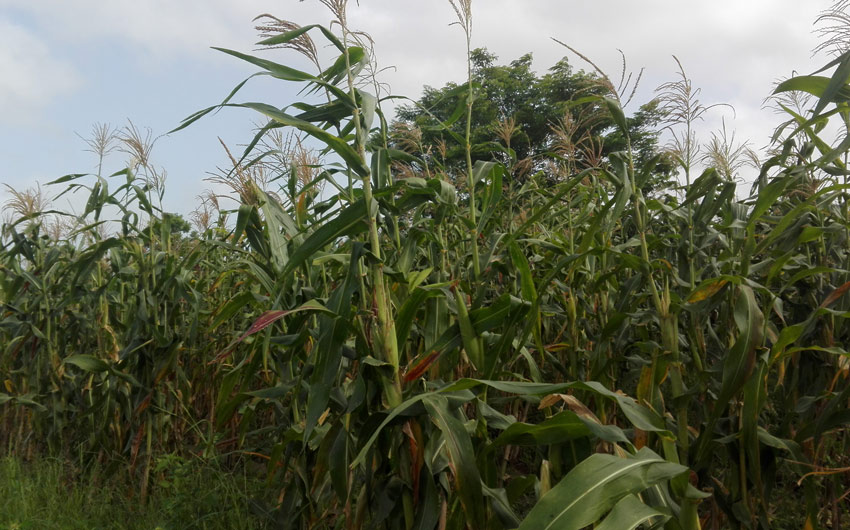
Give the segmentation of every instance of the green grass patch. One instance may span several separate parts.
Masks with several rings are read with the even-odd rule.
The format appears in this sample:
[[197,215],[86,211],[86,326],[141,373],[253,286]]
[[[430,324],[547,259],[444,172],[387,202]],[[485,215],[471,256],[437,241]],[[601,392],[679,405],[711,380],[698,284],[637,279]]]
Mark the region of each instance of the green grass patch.
[[0,458],[0,529],[91,529],[110,528],[133,529],[173,529],[264,528],[271,522],[262,505],[263,482],[243,472],[229,472],[210,462],[189,461],[173,456],[166,456],[157,461],[155,478],[149,499],[143,505],[140,501],[137,487],[125,478],[107,475],[97,468],[82,469],[71,462],[54,459],[38,459],[29,463],[13,457]]

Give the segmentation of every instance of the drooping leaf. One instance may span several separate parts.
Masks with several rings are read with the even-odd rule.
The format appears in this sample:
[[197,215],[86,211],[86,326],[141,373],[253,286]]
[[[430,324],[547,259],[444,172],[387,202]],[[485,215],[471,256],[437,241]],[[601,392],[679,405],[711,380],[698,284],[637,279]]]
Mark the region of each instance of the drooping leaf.
[[334,291],[328,301],[329,314],[322,315],[319,320],[319,338],[313,362],[314,368],[310,381],[310,393],[308,394],[304,443],[309,441],[310,435],[327,406],[331,391],[336,385],[336,378],[340,368],[343,347],[350,325],[351,299],[359,284],[359,261],[364,251],[363,243],[356,243],[352,249],[348,272],[343,282]]
[[684,466],[670,463],[645,447],[632,457],[624,458],[602,454],[594,454],[577,465],[533,507],[520,526],[519,530],[579,530],[598,521],[619,502],[625,497],[639,493],[654,485],[671,479],[687,470]]
[[78,354],[76,355],[72,355],[64,359],[64,363],[69,363],[89,372],[99,373],[109,371],[109,364],[102,360],[90,355]]
[[579,438],[591,436],[591,432],[585,424],[573,411],[563,411],[537,424],[530,424],[517,422],[511,425],[505,430],[493,441],[493,445],[497,446],[509,444],[514,445],[549,445]]
[[597,526],[595,530],[632,530],[644,523],[655,522],[655,524],[668,520],[671,517],[646,505],[635,495],[627,495],[622,498],[613,508],[601,523]]
[[431,418],[439,427],[445,440],[448,453],[451,461],[458,494],[470,527],[475,528],[485,528],[485,513],[481,480],[475,461],[475,455],[472,442],[462,422],[450,412],[447,398],[437,395],[429,395],[423,401]]

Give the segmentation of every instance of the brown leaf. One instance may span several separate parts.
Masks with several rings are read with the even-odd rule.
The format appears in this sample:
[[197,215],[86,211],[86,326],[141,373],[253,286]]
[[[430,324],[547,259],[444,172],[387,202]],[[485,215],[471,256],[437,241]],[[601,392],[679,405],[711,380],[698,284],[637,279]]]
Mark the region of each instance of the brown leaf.
[[410,382],[419,378],[439,356],[439,352],[435,351],[432,351],[421,360],[407,370],[402,380],[406,383]]
[[594,413],[579,400],[575,396],[568,394],[559,394],[550,394],[542,399],[538,408],[543,409],[551,406],[559,402],[564,402],[569,409],[580,417],[593,421],[596,423],[601,424],[600,420],[596,417]]
[[850,281],[837,288],[835,291],[834,291],[820,304],[819,309],[822,309],[827,307],[833,303],[845,294],[850,288]]

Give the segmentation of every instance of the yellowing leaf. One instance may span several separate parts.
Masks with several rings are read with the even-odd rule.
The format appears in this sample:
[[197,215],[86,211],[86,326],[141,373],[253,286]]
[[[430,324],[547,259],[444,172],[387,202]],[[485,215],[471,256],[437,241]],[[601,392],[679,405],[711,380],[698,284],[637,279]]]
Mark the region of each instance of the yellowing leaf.
[[720,291],[729,281],[725,279],[717,278],[701,285],[691,293],[688,299],[688,303],[694,303],[705,300]]

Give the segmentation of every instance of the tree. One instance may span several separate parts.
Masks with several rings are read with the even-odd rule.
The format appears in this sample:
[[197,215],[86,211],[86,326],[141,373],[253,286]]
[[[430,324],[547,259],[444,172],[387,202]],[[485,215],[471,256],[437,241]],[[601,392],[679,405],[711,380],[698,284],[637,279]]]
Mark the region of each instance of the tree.
[[161,238],[170,237],[174,239],[180,239],[184,237],[184,234],[189,234],[192,230],[191,224],[183,218],[181,214],[175,213],[163,212],[162,218],[155,218],[139,232],[145,237],[149,237],[152,229],[153,236]]
[[[519,177],[531,170],[545,169],[547,156],[556,153],[573,169],[599,165],[609,153],[627,148],[625,139],[598,98],[610,94],[610,89],[597,74],[575,71],[565,57],[541,76],[532,71],[532,54],[526,54],[506,65],[496,65],[497,57],[483,48],[472,50],[474,100],[470,139],[474,160],[500,160],[509,164],[519,162]],[[462,163],[464,156],[463,136],[467,86],[450,83],[441,88],[425,87],[422,96],[415,104],[399,107],[393,127],[394,147],[415,152],[423,157],[426,163],[441,166],[451,176]],[[653,101],[644,105],[629,119],[631,144],[638,162],[645,162],[659,152],[656,126],[663,117],[662,109]],[[673,165],[665,158],[656,171],[669,178]]]

